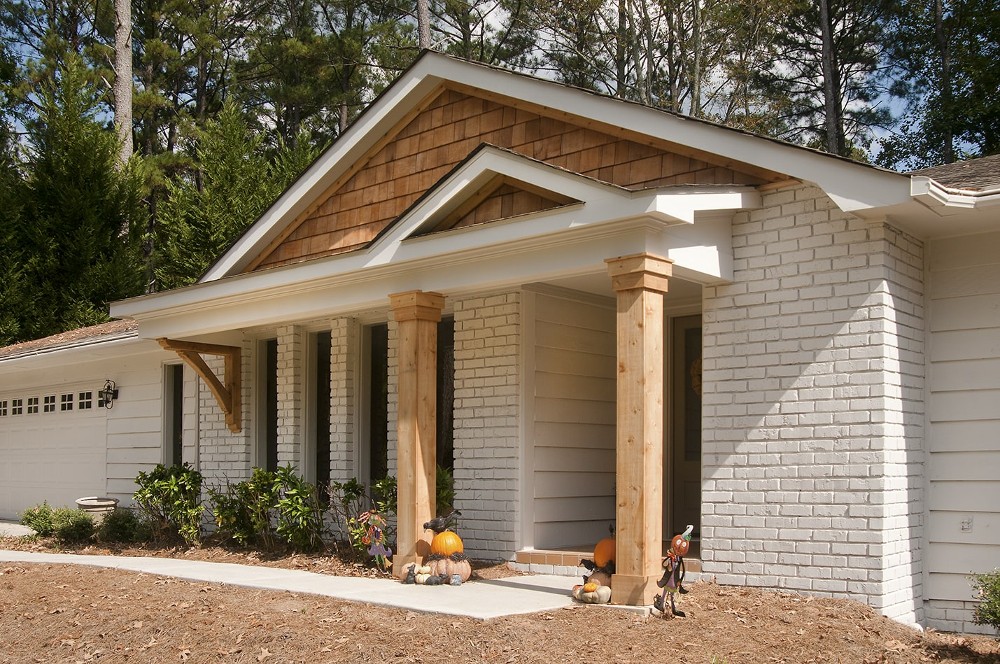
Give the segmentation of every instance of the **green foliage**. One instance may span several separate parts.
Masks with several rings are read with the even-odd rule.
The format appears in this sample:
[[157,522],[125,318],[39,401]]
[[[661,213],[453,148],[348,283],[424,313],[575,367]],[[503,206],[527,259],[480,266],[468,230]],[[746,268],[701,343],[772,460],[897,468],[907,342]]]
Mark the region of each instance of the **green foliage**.
[[227,486],[225,491],[210,490],[213,514],[221,534],[231,537],[242,544],[254,543],[267,549],[273,548],[277,538],[298,550],[311,551],[323,548],[323,512],[315,487],[296,474],[290,465],[271,472],[255,467],[250,480]]
[[15,217],[0,224],[0,244],[10,247],[18,268],[2,268],[26,296],[1,299],[0,325],[7,340],[31,339],[107,320],[108,302],[136,295],[143,290],[140,241],[146,213],[141,201],[141,182],[135,164],[117,169],[118,146],[116,136],[99,124],[100,92],[88,82],[86,69],[79,57],[69,56],[53,78],[43,78],[36,89],[38,113],[27,125],[26,160],[24,164],[0,166],[0,199],[15,197]]
[[272,511],[278,500],[278,488],[273,479],[273,474],[261,468],[254,468],[250,479],[236,484],[228,484],[224,491],[209,489],[213,515],[220,533],[231,538],[244,545],[253,543],[271,550],[275,544],[271,525]]
[[66,543],[80,543],[88,540],[94,535],[95,525],[92,516],[88,513],[77,509],[67,508],[60,508],[52,511],[52,533],[59,542]]
[[[328,491],[330,499],[328,510],[333,516],[334,523],[347,544],[357,553],[361,553],[365,550],[362,541],[365,529],[358,521],[358,516],[365,512],[370,504],[370,500],[363,485],[355,477],[345,482],[332,481]],[[393,500],[396,492],[393,490]]]
[[448,514],[453,510],[453,506],[455,494],[454,485],[454,479],[452,471],[447,468],[438,465],[436,472],[436,509],[438,514]]
[[300,174],[299,168],[311,161],[316,152],[307,143],[295,149],[281,147],[279,155],[272,160],[266,149],[263,135],[252,130],[244,114],[235,103],[227,102],[215,120],[209,121],[198,137],[194,158],[197,170],[166,184],[167,199],[160,205],[157,241],[159,256],[155,272],[160,288],[171,288],[192,283],[206,271],[279,195],[290,181]]
[[31,507],[25,510],[21,516],[20,523],[33,529],[39,536],[46,537],[51,536],[53,532],[53,509],[46,501],[41,504]]
[[149,519],[154,529],[154,535],[159,536],[165,534],[178,535],[189,544],[199,543],[201,532],[201,521],[204,510],[200,499],[202,480],[201,474],[186,463],[167,467],[159,463],[151,473],[140,472],[135,481],[139,488],[133,498]]
[[990,625],[1000,634],[1000,567],[992,572],[974,575],[970,578],[976,597],[979,601],[974,614],[975,623],[981,625]]
[[322,535],[324,531],[323,510],[315,487],[296,474],[290,465],[274,471],[275,483],[279,488],[279,499],[277,503],[277,534],[287,543],[298,550],[309,551],[317,550],[323,547]]
[[104,542],[133,543],[145,542],[152,539],[153,534],[151,526],[143,514],[135,510],[127,508],[118,508],[107,513],[97,528],[97,540]]

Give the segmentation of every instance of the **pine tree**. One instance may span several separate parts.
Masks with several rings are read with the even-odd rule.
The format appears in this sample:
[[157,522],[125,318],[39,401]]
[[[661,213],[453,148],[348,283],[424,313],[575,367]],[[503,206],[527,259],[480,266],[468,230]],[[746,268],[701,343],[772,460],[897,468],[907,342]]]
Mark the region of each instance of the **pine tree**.
[[906,103],[906,108],[892,134],[882,141],[878,163],[900,169],[913,169],[1000,152],[1000,69],[996,64],[1000,56],[1000,15],[993,3],[986,0],[912,0],[900,5],[894,16],[889,57],[895,80],[892,92]]
[[96,121],[103,93],[87,81],[88,73],[80,57],[70,54],[64,67],[44,79],[37,92],[39,115],[28,126],[29,155],[24,166],[26,176],[22,190],[21,220],[11,238],[20,251],[21,279],[30,306],[20,310],[17,337],[26,340],[108,320],[107,303],[142,292],[142,263],[139,243],[145,222],[141,198],[141,185],[134,161],[117,170],[119,147],[115,134]]
[[160,290],[193,283],[258,217],[316,156],[317,152],[307,140],[299,140],[294,148],[282,146],[273,160],[266,149],[263,136],[254,132],[236,102],[227,102],[216,119],[208,122],[198,142],[194,157],[198,170],[167,184],[168,196],[161,206],[156,276]]

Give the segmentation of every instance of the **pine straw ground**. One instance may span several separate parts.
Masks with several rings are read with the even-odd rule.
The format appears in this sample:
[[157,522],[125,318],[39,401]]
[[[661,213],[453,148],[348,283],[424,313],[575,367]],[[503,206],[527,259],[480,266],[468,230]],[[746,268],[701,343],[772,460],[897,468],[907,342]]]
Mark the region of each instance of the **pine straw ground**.
[[[580,605],[559,611],[483,621],[382,608],[300,594],[244,589],[113,570],[76,566],[0,563],[0,662],[437,662],[443,660],[497,664],[520,662],[645,662],[762,663],[785,662],[993,662],[1000,663],[1000,641],[989,637],[917,632],[886,619],[859,603],[698,583],[679,602],[686,618],[641,617],[612,608]],[[129,548],[112,551],[91,546],[77,552],[183,556],[197,559],[290,567],[335,574],[367,573],[332,556],[260,555],[212,546],[195,549]],[[51,550],[45,543],[0,539],[0,548]],[[491,578],[511,574],[504,566],[479,565],[478,575]]]

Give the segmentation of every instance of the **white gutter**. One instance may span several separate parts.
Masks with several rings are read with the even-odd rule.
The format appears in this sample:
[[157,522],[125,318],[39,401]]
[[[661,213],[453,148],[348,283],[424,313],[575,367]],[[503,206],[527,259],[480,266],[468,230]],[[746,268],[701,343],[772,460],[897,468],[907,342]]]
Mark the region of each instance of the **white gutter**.
[[[982,208],[1000,204],[1000,188],[996,188],[984,190],[973,190],[945,187],[928,176],[911,176],[911,196],[929,208],[933,209],[940,214],[956,214],[962,209]],[[947,211],[941,208],[958,208]]]

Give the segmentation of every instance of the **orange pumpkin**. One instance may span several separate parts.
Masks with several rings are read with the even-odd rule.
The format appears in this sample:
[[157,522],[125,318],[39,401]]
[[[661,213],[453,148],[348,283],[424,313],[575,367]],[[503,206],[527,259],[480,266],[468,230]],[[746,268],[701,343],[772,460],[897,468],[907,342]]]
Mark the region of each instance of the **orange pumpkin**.
[[455,532],[446,530],[435,535],[431,542],[431,554],[448,557],[454,554],[464,552],[464,546],[462,540]]
[[594,562],[598,568],[604,568],[610,563],[614,562],[616,557],[616,543],[614,537],[610,537],[600,540],[595,547],[594,554]]

